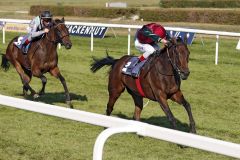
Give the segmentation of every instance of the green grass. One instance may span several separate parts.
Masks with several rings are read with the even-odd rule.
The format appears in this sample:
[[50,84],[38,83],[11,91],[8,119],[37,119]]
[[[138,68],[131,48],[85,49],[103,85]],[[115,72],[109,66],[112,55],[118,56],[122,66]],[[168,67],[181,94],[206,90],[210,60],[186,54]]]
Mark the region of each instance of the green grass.
[[[215,38],[209,37],[203,37],[204,41],[204,46],[202,46],[200,37],[195,39],[193,45],[189,47],[191,53],[189,66],[191,71],[189,79],[182,82],[182,90],[186,98],[191,105],[194,118],[195,118],[197,131],[199,135],[211,137],[236,143],[240,143],[240,125],[239,120],[240,110],[239,106],[240,102],[240,85],[239,80],[240,74],[239,70],[240,64],[240,52],[235,50],[237,39],[223,38],[220,39],[219,57],[219,65],[214,65],[215,51]],[[77,122],[26,111],[11,108],[4,106],[0,106],[0,160],[54,160],[88,160],[92,159],[92,155],[94,143],[98,135],[103,131],[102,127]],[[90,38],[72,37],[73,46],[71,50],[67,50],[63,49],[59,50],[59,67],[67,82],[73,101],[72,100],[75,109],[101,114],[105,114],[106,104],[108,99],[107,84],[108,68],[101,70],[95,74],[91,73],[89,68],[92,56],[101,57],[105,56],[105,50],[108,49],[111,56],[118,58],[127,53],[127,36],[119,36],[115,39],[109,30],[108,37],[101,39],[94,39],[94,52],[90,52]],[[175,144],[146,137],[139,137],[134,134],[118,134],[109,138],[104,148],[104,159],[109,160],[120,160],[124,159],[139,160],[159,160],[164,159],[175,160],[195,160],[210,159],[223,160],[234,159],[224,156],[191,148],[182,149]],[[0,71],[0,94],[21,98],[22,86],[18,75],[13,67],[7,72]],[[46,73],[48,80],[46,91],[46,95],[42,96],[39,101],[45,103],[59,105],[65,108],[63,89],[59,81]],[[165,116],[158,103],[154,102],[150,102],[148,106],[142,111],[142,121],[155,125],[169,128],[170,126]],[[115,105],[113,116],[119,117],[127,119],[131,119],[133,114],[134,108],[132,99],[127,93],[123,93]],[[187,130],[188,119],[186,112],[183,107],[169,101],[170,107],[177,121],[177,126],[179,130]],[[33,78],[31,84],[36,91],[42,87],[39,79]],[[18,33],[6,33],[7,42]],[[0,44],[0,52],[4,53],[7,45]],[[131,46],[132,53],[138,55],[138,52]],[[2,34],[0,34],[0,42],[2,42]]]

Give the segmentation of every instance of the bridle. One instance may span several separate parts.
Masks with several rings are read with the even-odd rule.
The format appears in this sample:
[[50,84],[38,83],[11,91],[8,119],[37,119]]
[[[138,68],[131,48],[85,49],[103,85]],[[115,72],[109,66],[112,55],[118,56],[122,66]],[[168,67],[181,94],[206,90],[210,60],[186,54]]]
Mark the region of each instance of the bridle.
[[[169,61],[176,73],[178,73],[178,75],[180,75],[182,71],[180,70],[177,64],[175,59],[177,58],[174,58],[174,62],[171,58],[169,52],[169,46],[167,49],[167,53],[168,59]],[[174,47],[173,52],[173,56],[176,55],[178,60],[179,58],[179,54],[180,54],[178,50],[176,45],[172,45],[171,47]]]
[[62,45],[62,39],[65,37],[69,36],[69,33],[65,34],[61,34],[63,33],[58,29],[58,26],[63,24],[65,23],[58,23],[57,25],[52,27],[52,28],[49,29],[52,30],[56,30],[57,36],[58,38],[57,39],[53,39],[53,40],[49,38],[48,34],[49,36],[49,33],[46,34],[46,36],[47,40],[53,43],[58,44],[56,43],[61,43]]
[[[177,65],[176,60],[177,59],[179,59],[180,52],[178,51],[177,46],[176,44],[171,44],[170,46],[166,47],[167,52],[167,56],[168,60],[172,67],[174,71],[174,73],[172,74],[165,73],[161,72],[158,68],[157,71],[158,73],[165,76],[181,76],[182,71],[181,71],[179,66]],[[157,50],[156,52],[155,50],[155,55],[159,57],[160,58],[159,56],[163,54],[166,54],[161,52],[162,51]],[[173,57],[170,56],[169,49],[171,49],[173,46]],[[150,62],[150,61],[155,59],[156,58],[153,58],[147,62],[151,64],[149,65],[153,64],[155,64]],[[178,57],[174,57],[175,54]],[[151,67],[150,68],[151,70]]]

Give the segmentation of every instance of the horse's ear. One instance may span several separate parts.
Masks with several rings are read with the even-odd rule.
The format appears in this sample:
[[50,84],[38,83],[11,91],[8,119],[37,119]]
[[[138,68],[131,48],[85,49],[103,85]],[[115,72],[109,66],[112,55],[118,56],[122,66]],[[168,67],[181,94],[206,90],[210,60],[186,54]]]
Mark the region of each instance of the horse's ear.
[[172,42],[175,46],[177,43],[177,37],[173,37],[172,40]]
[[63,16],[61,21],[62,21],[64,24],[65,20]]

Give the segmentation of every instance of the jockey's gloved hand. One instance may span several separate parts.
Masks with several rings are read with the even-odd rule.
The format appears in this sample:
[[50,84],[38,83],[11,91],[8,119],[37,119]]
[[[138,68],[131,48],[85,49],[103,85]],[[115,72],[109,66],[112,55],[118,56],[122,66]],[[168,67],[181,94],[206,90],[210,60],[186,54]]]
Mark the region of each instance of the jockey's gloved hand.
[[170,45],[170,41],[166,40],[167,39],[163,39],[162,38],[161,43],[165,44],[163,45],[169,47]]
[[45,33],[48,33],[49,31],[48,27],[47,29],[46,27],[44,30]]
[[165,46],[170,47],[171,43],[170,41],[167,41],[165,45]]

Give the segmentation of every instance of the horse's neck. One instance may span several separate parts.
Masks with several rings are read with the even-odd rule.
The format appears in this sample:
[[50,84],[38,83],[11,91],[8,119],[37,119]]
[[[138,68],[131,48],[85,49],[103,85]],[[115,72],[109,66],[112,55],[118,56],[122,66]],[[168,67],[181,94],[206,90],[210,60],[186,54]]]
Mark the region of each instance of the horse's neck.
[[51,50],[53,48],[57,48],[57,43],[55,41],[55,34],[53,29],[52,29],[48,32],[47,36],[46,34],[43,40],[47,50]]
[[[41,57],[45,57],[45,59],[49,59],[48,60],[56,58],[57,54],[57,44],[51,40],[51,37],[50,39],[52,33],[47,33],[51,35],[46,35],[41,39],[35,43],[36,49],[35,48],[32,56],[34,56],[36,54],[40,54]],[[42,51],[42,52],[40,51],[40,52],[37,50],[43,50]],[[39,53],[36,53],[34,52],[38,52]]]
[[165,78],[169,79],[167,80],[170,84],[170,81],[169,76],[173,78],[176,85],[180,86],[180,82],[181,82],[180,78],[174,69],[171,63],[169,58],[172,58],[173,54],[173,49],[166,49],[162,51],[163,52],[159,54],[161,55],[154,55],[157,57],[153,57],[152,56],[153,60],[149,65],[150,67],[152,64],[155,66],[150,68],[150,72],[154,72],[154,76],[159,78],[160,79]]
[[[154,55],[156,56],[151,58],[154,58],[153,62],[157,69],[163,73],[166,73],[171,74],[172,72],[172,66],[169,60],[169,57],[167,51],[168,53],[167,49],[165,49],[161,51],[160,55]],[[170,50],[169,51],[170,53]]]

